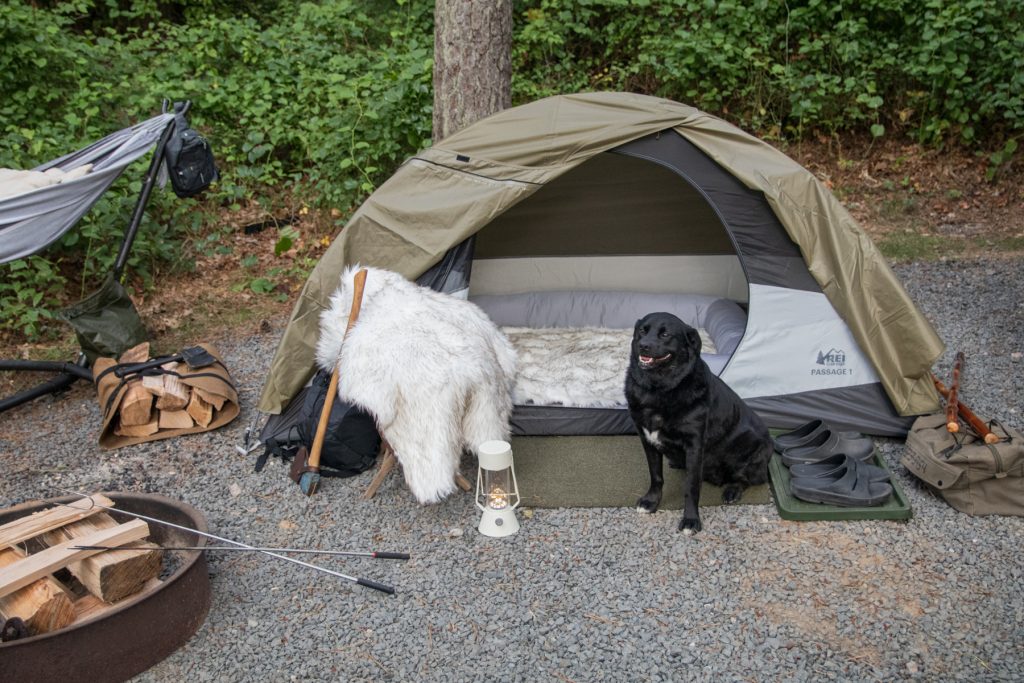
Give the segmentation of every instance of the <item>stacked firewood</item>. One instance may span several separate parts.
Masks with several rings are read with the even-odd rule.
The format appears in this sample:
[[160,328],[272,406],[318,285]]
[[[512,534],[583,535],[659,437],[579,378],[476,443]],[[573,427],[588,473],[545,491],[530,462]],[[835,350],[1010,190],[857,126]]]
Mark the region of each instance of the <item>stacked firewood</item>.
[[[4,623],[3,640],[51,632],[101,613],[125,598],[160,585],[162,550],[148,539],[149,527],[141,518],[120,524],[98,505],[115,506],[109,498],[98,494],[64,505],[55,506],[0,526],[0,623]],[[119,548],[115,550],[81,550],[75,546],[102,546]]]
[[[215,412],[222,409],[226,399],[196,387],[190,387],[173,374],[155,374],[132,379],[120,404],[119,419],[115,431],[116,435],[132,437],[144,437],[166,429],[187,429],[195,426],[208,427],[213,419]],[[141,363],[149,360],[150,349],[148,341],[128,350],[118,359],[119,363]],[[184,375],[188,368],[184,363],[172,362],[159,366],[164,370]]]

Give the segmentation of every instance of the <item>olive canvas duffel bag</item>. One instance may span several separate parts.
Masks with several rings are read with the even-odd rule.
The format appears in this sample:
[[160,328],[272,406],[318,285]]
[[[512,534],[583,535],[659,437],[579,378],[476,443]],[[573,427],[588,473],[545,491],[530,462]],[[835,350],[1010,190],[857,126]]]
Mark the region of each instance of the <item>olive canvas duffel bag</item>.
[[946,429],[946,415],[939,413],[918,418],[910,429],[901,463],[912,473],[923,481],[957,510],[971,515],[1009,515],[1024,516],[1024,435],[1019,431],[995,421],[991,423],[991,431],[1000,438],[998,442],[989,445],[968,429],[953,434]]

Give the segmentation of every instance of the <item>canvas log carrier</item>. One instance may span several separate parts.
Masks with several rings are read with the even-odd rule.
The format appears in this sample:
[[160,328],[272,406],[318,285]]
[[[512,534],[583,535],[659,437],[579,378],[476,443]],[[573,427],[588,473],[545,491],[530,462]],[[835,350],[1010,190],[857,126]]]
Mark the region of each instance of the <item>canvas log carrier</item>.
[[[118,363],[113,359],[101,358],[96,361],[93,370],[97,385],[98,400],[103,419],[99,442],[102,447],[110,449],[216,429],[232,421],[240,412],[238,395],[233,381],[216,348],[208,344],[200,344],[197,348],[204,350],[211,358],[210,362],[202,367],[194,367],[182,362],[170,367],[174,357],[164,359],[169,362],[139,371],[132,371],[132,364]],[[159,410],[154,406],[152,420],[140,426],[150,425],[150,429],[139,429],[134,436],[119,433],[121,414],[130,391],[148,377],[159,379],[165,376],[172,377],[180,382],[188,396],[192,397],[198,394],[211,409],[207,418],[192,419],[191,426],[175,426],[160,420]],[[194,414],[190,397],[188,404],[167,412],[184,413],[190,417]]]
[[955,509],[971,515],[1007,515],[1024,516],[1024,436],[1020,431],[993,421],[991,430],[1000,440],[989,445],[968,429],[953,434],[947,430],[947,420],[944,412],[918,418],[910,429],[901,463],[912,473],[922,480]]

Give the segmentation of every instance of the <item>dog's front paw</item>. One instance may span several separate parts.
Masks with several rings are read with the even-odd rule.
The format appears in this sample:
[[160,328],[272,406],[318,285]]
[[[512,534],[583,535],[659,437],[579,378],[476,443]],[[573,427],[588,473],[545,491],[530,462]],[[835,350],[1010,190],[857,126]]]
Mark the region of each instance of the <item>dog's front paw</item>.
[[683,532],[687,536],[692,535],[702,530],[702,524],[699,517],[690,518],[684,516],[681,520],[678,526],[678,530]]
[[731,484],[724,487],[722,491],[722,501],[727,504],[732,504],[740,500],[743,494],[745,487],[738,484]]
[[661,495],[655,493],[649,492],[639,499],[636,504],[636,510],[641,513],[650,514],[656,512],[660,504]]

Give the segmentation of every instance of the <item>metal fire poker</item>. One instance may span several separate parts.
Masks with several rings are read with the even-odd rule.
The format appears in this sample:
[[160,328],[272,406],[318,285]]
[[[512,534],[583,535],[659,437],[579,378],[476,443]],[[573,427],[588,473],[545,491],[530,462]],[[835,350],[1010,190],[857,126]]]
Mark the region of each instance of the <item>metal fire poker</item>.
[[[385,559],[406,560],[410,559],[410,555],[406,553],[385,552],[381,551],[365,552],[309,549],[261,547],[209,546],[160,546],[152,550],[177,551],[228,551],[251,552],[269,552],[339,556],[354,556],[369,557],[375,559]],[[86,550],[125,550],[124,546],[81,545],[72,547],[69,549]]]
[[91,496],[77,491],[54,487],[56,489],[65,493],[76,495],[89,500],[92,506],[107,510],[111,512],[124,514],[162,525],[181,530],[244,549],[260,552],[269,556],[322,572],[357,584],[390,594],[395,594],[395,589],[391,586],[363,578],[351,576],[270,551],[261,549],[239,542],[204,532],[195,529],[136,513],[103,505],[93,500]]

